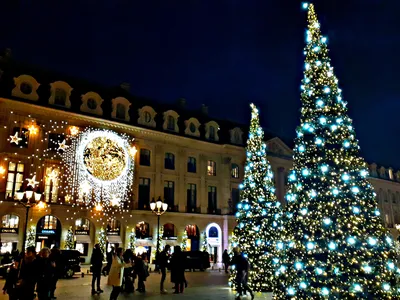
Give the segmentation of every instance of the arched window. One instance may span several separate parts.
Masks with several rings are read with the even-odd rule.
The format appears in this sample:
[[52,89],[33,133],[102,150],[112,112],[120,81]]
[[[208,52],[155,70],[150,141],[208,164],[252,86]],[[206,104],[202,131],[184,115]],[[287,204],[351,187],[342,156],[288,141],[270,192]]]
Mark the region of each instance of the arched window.
[[126,110],[125,105],[124,105],[120,103],[118,103],[116,107],[116,118],[119,119],[125,120],[126,114]]
[[195,225],[187,225],[186,228],[186,230],[188,238],[195,238],[193,237],[198,238],[200,236],[198,227]]
[[220,237],[218,235],[218,229],[214,226],[213,226],[209,229],[208,236],[210,238],[216,238]]
[[175,128],[175,118],[173,116],[169,115],[168,118],[167,125],[167,129],[169,130],[173,130],[174,132]]
[[211,140],[215,140],[215,127],[211,126],[209,128],[209,139]]
[[150,237],[150,228],[148,223],[144,222],[138,222],[140,223],[136,224],[135,235],[137,239],[145,239]]
[[163,226],[163,237],[164,239],[168,239],[171,238],[176,237],[175,232],[175,228],[174,224],[168,223]]
[[55,216],[49,215],[47,215],[41,219],[41,224],[40,224],[42,229],[49,230],[56,230],[57,228],[57,224],[58,220]]
[[117,219],[113,219],[109,221],[107,227],[107,234],[115,235],[119,235],[120,233],[121,223]]
[[2,228],[10,228],[17,229],[19,226],[19,218],[17,215],[9,214],[8,215],[4,215],[2,218]]
[[88,219],[84,218],[80,218],[75,221],[75,230],[82,231],[89,231],[90,229],[90,221]]
[[55,90],[54,99],[54,104],[56,105],[65,106],[66,104],[67,94],[65,90],[60,88],[56,88]]

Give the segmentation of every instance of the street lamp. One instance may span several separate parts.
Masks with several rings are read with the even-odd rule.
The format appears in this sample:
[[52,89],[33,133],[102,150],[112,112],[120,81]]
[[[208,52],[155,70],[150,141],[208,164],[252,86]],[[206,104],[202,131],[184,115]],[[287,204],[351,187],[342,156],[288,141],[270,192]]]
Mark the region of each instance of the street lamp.
[[[15,197],[21,205],[25,207],[26,211],[24,229],[23,235],[22,250],[23,252],[25,249],[25,245],[27,237],[27,228],[30,208],[37,206],[40,208],[45,208],[46,206],[45,202],[40,201],[42,194],[38,191],[34,192],[32,188],[29,185],[28,187],[24,192],[21,188],[18,192],[17,191]],[[26,200],[26,202],[24,202],[24,197]]]
[[156,202],[155,202],[153,197],[153,201],[150,203],[150,207],[151,211],[157,215],[158,222],[157,229],[157,237],[156,256],[156,260],[157,258],[160,250],[159,247],[159,238],[160,230],[159,232],[160,224],[160,216],[166,212],[168,208],[168,204],[162,202],[161,198],[160,196]]

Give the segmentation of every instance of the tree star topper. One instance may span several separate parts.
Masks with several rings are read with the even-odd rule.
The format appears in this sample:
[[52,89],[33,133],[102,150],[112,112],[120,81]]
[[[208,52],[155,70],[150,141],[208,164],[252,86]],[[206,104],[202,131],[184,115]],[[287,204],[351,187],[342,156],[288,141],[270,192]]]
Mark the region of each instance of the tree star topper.
[[10,136],[10,143],[15,143],[17,146],[19,143],[22,139],[23,138],[18,137],[18,132],[17,132],[12,136]]

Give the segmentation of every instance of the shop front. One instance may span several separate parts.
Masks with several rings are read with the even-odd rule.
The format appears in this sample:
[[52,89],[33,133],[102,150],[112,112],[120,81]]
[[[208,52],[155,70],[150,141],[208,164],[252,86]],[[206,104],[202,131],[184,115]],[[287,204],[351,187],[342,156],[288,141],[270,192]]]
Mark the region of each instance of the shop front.
[[90,222],[88,219],[84,218],[80,218],[75,221],[75,249],[79,251],[80,252],[82,256],[88,256],[90,246],[91,242],[90,233]]
[[210,255],[210,261],[213,263],[221,262],[222,258],[222,236],[221,238],[222,233],[221,229],[219,225],[215,223],[212,223],[207,226],[206,231],[207,241],[207,245],[208,251]]
[[187,251],[199,251],[200,247],[200,235],[199,228],[195,225],[191,224],[193,225],[187,225],[185,229],[187,234]]
[[0,231],[0,254],[11,253],[17,250],[18,246],[19,236],[19,218],[17,215],[9,214],[3,216]]
[[61,228],[61,224],[58,218],[54,216],[50,215],[46,215],[39,220],[37,224],[36,231],[36,251],[39,252],[42,248],[46,247],[51,248],[55,247],[60,248],[61,233],[62,229]]
[[153,245],[153,237],[151,236],[149,223],[144,222],[140,222],[136,224],[135,231],[136,242],[135,245],[135,254],[137,255],[141,255],[146,254],[148,259],[152,258],[151,257],[151,253]]
[[121,230],[121,224],[118,220],[114,219],[113,219],[108,223],[107,228],[107,254],[113,248],[115,249],[119,247],[122,247]]
[[164,246],[167,245],[171,246],[171,254],[173,251],[175,246],[179,245],[177,238],[175,225],[171,223],[168,223],[163,225],[163,235],[162,233],[163,244]]

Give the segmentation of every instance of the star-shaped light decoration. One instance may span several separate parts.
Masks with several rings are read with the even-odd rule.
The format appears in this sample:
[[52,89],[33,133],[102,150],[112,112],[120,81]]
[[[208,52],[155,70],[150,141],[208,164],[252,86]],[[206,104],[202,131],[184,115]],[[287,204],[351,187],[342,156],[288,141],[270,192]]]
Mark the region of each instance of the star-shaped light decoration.
[[58,150],[62,150],[65,151],[68,147],[68,145],[66,145],[66,140],[64,139],[62,143],[58,143],[59,147]]
[[23,138],[18,137],[18,132],[17,132],[13,135],[15,136],[10,136],[10,143],[15,143],[17,146],[19,143],[22,139]]
[[35,174],[32,178],[28,178],[26,179],[28,182],[28,186],[31,186],[32,188],[36,188],[35,187],[39,182],[36,181],[36,176]]
[[119,206],[120,204],[120,199],[118,198],[114,195],[113,194],[110,202],[112,206]]
[[81,185],[80,187],[83,194],[88,194],[90,192],[91,186],[89,182],[88,181],[84,181]]

